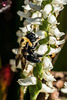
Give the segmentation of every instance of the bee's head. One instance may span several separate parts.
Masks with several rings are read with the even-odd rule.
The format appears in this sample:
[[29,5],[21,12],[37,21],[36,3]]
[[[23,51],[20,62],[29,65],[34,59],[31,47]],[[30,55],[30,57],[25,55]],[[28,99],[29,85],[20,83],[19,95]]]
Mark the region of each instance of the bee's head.
[[26,35],[26,36],[31,42],[35,42],[37,39],[34,33],[31,32]]

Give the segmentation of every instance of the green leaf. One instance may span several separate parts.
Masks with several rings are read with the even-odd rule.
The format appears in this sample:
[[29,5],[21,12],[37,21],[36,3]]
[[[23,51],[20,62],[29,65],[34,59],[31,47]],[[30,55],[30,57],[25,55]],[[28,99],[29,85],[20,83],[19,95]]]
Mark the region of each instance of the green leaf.
[[49,4],[53,1],[51,0],[46,0],[42,2],[42,8],[47,4]]
[[31,100],[36,100],[37,96],[39,92],[37,85],[33,86],[29,86],[30,99]]
[[40,45],[45,44],[49,41],[49,36],[48,36],[45,38],[40,40],[39,43]]
[[42,21],[42,25],[39,26],[39,29],[42,30],[47,31],[48,26],[48,22],[46,18],[45,20]]
[[38,78],[39,75],[40,79],[43,77],[41,77],[42,75],[42,61],[41,63],[37,63],[36,66],[35,68],[34,66],[33,72],[34,76]]
[[56,45],[49,45],[53,48],[56,48]]
[[42,87],[42,82],[39,80],[37,80],[37,84],[33,86],[29,86],[30,99],[31,100],[36,100],[37,97],[39,93],[39,91]]
[[43,7],[47,4],[49,3],[47,1],[43,1],[42,4]]
[[38,78],[37,83],[37,85],[39,91],[42,87],[42,80],[41,82]]
[[48,47],[48,51],[44,54],[48,54],[50,51],[50,44]]

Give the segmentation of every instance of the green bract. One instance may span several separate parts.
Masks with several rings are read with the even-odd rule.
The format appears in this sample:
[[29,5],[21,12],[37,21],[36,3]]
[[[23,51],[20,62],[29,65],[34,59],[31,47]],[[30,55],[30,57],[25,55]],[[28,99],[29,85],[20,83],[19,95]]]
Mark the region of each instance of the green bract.
[[51,3],[53,1],[51,0],[43,0],[42,3],[42,7],[44,7],[46,5]]
[[42,61],[41,63],[37,63],[36,66],[35,68],[34,66],[33,72],[34,76],[38,78],[38,75],[41,80],[42,78]]
[[49,36],[48,36],[45,38],[40,40],[39,43],[40,45],[44,44],[48,44],[47,43],[49,40]]

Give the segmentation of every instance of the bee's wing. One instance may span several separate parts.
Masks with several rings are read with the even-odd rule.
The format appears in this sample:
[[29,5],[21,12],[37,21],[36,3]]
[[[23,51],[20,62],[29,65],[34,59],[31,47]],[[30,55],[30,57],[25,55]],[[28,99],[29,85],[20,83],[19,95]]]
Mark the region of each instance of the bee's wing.
[[21,63],[22,69],[24,70],[26,63],[26,59],[23,57],[22,56]]
[[21,61],[21,56],[20,51],[21,49],[19,47],[18,52],[16,56],[16,66],[18,66],[20,59]]
[[21,55],[19,53],[16,57],[16,66],[18,66],[19,62],[21,59]]

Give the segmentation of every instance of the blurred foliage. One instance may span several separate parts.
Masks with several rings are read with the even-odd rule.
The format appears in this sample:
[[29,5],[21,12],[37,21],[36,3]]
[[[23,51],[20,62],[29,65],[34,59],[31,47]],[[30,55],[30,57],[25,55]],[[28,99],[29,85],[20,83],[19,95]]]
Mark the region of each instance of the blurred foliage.
[[[59,71],[67,71],[67,38],[66,39],[66,41],[60,53],[59,54],[57,59],[54,65],[54,70]],[[67,37],[67,10],[67,6],[65,6],[64,10],[60,12],[60,14],[58,18],[58,20],[60,23],[59,27],[58,25],[59,30],[65,32],[66,33],[66,37]],[[64,37],[63,36],[63,38],[64,38]]]
[[57,59],[54,65],[54,70],[59,71],[67,71],[67,40],[63,47],[60,53],[59,54]]

